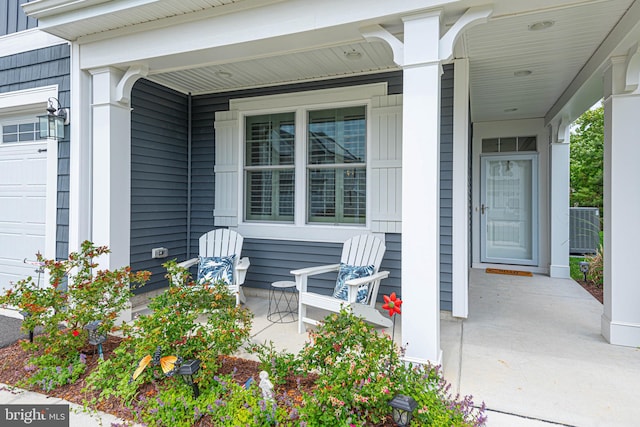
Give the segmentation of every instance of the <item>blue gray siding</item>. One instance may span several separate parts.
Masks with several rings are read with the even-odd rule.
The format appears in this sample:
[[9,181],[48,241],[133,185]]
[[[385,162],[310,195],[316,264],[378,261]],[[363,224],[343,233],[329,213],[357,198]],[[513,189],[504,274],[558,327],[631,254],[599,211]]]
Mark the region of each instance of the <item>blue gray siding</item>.
[[[156,277],[150,287],[158,287],[165,283],[161,277],[164,270],[158,267],[160,263],[150,259],[151,247],[166,246],[170,248],[170,258],[184,259],[198,255],[198,237],[213,228],[215,139],[214,128],[215,112],[228,110],[230,99],[372,83],[383,81],[388,82],[388,94],[402,93],[402,72],[389,73],[217,94],[201,95],[192,98],[191,133],[191,204],[188,231],[186,217],[181,224],[181,215],[187,212],[188,131],[180,119],[186,114],[188,98],[148,82],[136,84],[132,97],[134,108],[132,125],[132,268],[137,269],[151,269]],[[290,270],[307,266],[339,262],[341,244],[332,243],[287,241],[246,238],[242,254],[251,258],[251,265],[244,285],[259,288],[267,288],[272,281],[291,279]],[[441,308],[451,310],[451,208],[453,67],[447,65],[442,81],[441,191]],[[380,293],[400,292],[401,266],[401,235],[389,233],[385,235],[387,250],[381,268],[390,271],[390,278],[383,282]],[[314,279],[309,285],[317,292],[330,293],[336,277],[325,276]],[[152,194],[148,192],[155,181],[166,182],[168,169],[171,171],[171,188],[154,188]],[[160,111],[154,111],[154,103],[167,103]],[[159,142],[171,148],[158,153]],[[181,246],[180,233],[187,237]],[[145,203],[141,204],[137,197],[142,197]]]
[[[66,107],[70,105],[70,47],[66,44],[55,46],[21,53],[0,58],[0,93],[9,92],[51,85],[58,85],[58,98],[62,106]],[[65,130],[65,139],[58,142],[58,184],[57,209],[56,258],[67,258],[68,254],[69,212],[69,126]]]
[[[402,93],[402,73],[389,73],[271,88],[265,88],[229,93],[205,95],[194,97],[193,106],[193,138],[191,247],[192,254],[197,254],[197,239],[203,233],[213,228],[214,176],[211,166],[214,160],[215,138],[213,134],[213,119],[215,112],[228,110],[230,99],[354,85],[388,81],[388,94]],[[339,262],[341,245],[330,243],[246,239],[242,254],[251,258],[251,264],[245,284],[252,287],[265,288],[273,281],[291,279],[290,270],[307,266]],[[441,245],[441,308],[451,310],[451,214],[452,126],[453,66],[446,66],[443,79],[443,97],[442,166],[448,168],[443,173],[441,230],[443,234]],[[386,234],[387,250],[381,268],[390,271],[390,278],[382,282],[380,294],[400,291],[401,234]],[[333,288],[335,277],[327,276],[314,279],[310,284],[314,291],[328,293]]]
[[0,3],[0,36],[9,34],[37,27],[37,20],[31,17],[27,17],[23,11],[21,5],[28,2],[30,0],[5,0]]
[[452,186],[453,164],[453,92],[454,88],[453,75],[453,65],[445,65],[441,83],[441,106],[440,129],[440,288],[441,310],[452,310]]
[[[401,94],[402,86],[402,76],[401,72],[388,73],[321,81],[309,82],[299,84],[206,95],[194,96],[192,104],[192,187],[191,197],[192,201],[191,213],[190,254],[197,255],[198,249],[198,240],[199,236],[214,228],[213,222],[214,196],[214,179],[213,168],[215,151],[214,120],[215,112],[229,110],[229,100],[233,99],[312,90],[367,84],[384,81],[388,82],[388,94]],[[248,274],[252,274],[254,260]]]
[[167,259],[151,259],[151,250],[155,247],[165,247],[169,249],[169,259],[176,258],[180,261],[186,260],[188,162],[187,158],[188,140],[188,97],[182,94],[145,80],[139,80],[134,86],[132,93],[131,142],[131,251],[130,263],[133,270],[147,270],[152,272],[151,279],[143,290],[147,291],[166,285],[165,270],[161,265]]

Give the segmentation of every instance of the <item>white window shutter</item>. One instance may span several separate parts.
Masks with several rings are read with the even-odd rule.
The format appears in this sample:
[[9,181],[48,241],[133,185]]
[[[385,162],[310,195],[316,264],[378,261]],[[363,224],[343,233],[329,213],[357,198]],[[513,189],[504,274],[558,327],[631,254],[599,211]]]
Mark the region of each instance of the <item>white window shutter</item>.
[[371,166],[371,226],[373,232],[401,233],[402,183],[401,179],[402,145],[402,95],[389,95],[372,97],[372,115],[371,119],[372,145],[369,158]]
[[224,111],[215,113],[215,164],[214,168],[215,182],[214,226],[236,227],[238,223],[238,195],[240,191],[238,184],[239,180],[238,171],[239,161],[238,157],[240,141],[238,111]]

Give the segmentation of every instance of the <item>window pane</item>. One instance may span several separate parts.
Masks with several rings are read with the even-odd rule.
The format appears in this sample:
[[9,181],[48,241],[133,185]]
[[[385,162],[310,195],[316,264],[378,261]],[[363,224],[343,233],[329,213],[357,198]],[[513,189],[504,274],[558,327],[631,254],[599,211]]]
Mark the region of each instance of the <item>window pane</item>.
[[35,124],[33,123],[29,123],[25,124],[20,124],[19,126],[19,130],[21,133],[26,132],[33,132],[34,130]]
[[342,171],[344,184],[342,193],[344,210],[344,216],[341,222],[364,224],[366,217],[366,169],[362,168],[360,169],[348,169]]
[[491,138],[489,139],[483,139],[482,142],[482,152],[485,153],[494,152],[498,152],[498,139],[496,138]]
[[508,138],[500,138],[500,146],[499,151],[502,152],[513,152],[517,151],[516,138],[514,137],[510,137]]
[[308,174],[309,188],[308,211],[308,222],[314,222],[340,224],[364,224],[366,219],[366,167],[343,169],[310,169]]
[[364,106],[346,108],[312,111],[308,115],[308,139],[309,143],[308,156],[308,163],[313,165],[326,164],[363,163],[366,159],[366,129],[365,110]]
[[[366,110],[364,106],[311,111],[308,114],[308,168],[307,221],[312,222],[343,224],[365,223],[366,218]],[[346,164],[354,166],[346,168]]]
[[336,223],[336,170],[326,170],[309,170],[308,177],[309,192],[308,197],[308,218],[309,222],[325,222]]
[[294,172],[291,168],[286,170],[269,170],[247,171],[246,176],[246,220],[293,221],[295,196],[294,195],[295,186],[294,179]]
[[246,117],[246,166],[293,165],[294,161],[295,128],[294,117],[294,113],[284,113],[255,116]]
[[6,143],[17,142],[17,134],[4,134],[3,137],[3,142]]
[[536,151],[537,147],[536,141],[536,137],[535,136],[532,136],[528,137],[518,137],[518,151]]

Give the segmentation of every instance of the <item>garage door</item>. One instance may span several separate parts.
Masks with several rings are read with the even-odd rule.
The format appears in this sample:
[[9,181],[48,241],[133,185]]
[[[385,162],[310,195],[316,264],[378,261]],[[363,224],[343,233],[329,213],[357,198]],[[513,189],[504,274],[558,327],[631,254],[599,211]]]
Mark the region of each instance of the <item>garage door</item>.
[[9,284],[30,275],[34,275],[34,266],[23,263],[24,259],[34,260],[37,252],[44,253],[45,245],[46,181],[46,142],[22,142],[0,143],[0,291],[7,288]]

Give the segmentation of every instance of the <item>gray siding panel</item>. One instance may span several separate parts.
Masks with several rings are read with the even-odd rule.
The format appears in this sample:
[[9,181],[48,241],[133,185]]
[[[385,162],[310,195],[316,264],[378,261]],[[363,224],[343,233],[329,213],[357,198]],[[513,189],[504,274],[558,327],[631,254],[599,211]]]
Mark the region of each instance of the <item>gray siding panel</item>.
[[452,230],[452,186],[453,164],[453,65],[445,65],[441,83],[441,106],[440,153],[440,271],[440,300],[441,309],[450,311],[452,307],[452,248],[451,244]]
[[167,259],[151,259],[151,249],[155,247],[165,247],[169,249],[169,259],[177,258],[179,262],[186,259],[187,208],[187,179],[188,171],[187,152],[188,128],[187,96],[145,80],[139,80],[132,89],[131,144],[131,266],[134,271],[147,270],[152,271],[152,276],[146,287],[140,290],[147,291],[168,285],[164,277],[166,270],[161,266]]
[[[282,280],[292,280],[290,270],[314,266],[339,263],[343,244],[337,243],[288,241],[276,240],[252,239],[247,238],[244,243],[242,255],[250,257],[251,265],[245,282],[245,286],[268,289],[270,283]],[[390,271],[390,278],[382,282],[379,294],[379,300],[382,300],[382,294],[388,294],[395,291],[400,295],[400,234],[387,234],[386,239],[387,250],[380,269]],[[336,279],[336,274],[325,274],[316,276],[310,278],[308,284],[310,289],[315,292],[330,295],[334,288]]]
[[[58,98],[62,106],[66,107],[70,105],[70,47],[66,44],[0,57],[0,93],[4,93],[50,85],[58,85]],[[66,138],[58,142],[58,183],[57,208],[56,259],[68,258],[69,250],[68,240],[69,216],[69,136],[70,130],[68,125],[65,130]],[[8,32],[15,32],[19,22],[15,14],[17,1],[8,1],[10,7],[13,2],[13,9],[8,7],[0,9],[0,32],[9,25],[13,30]],[[3,21],[3,11],[12,12],[4,15]]]
[[5,0],[0,3],[0,36],[38,27],[37,26],[37,20],[31,17],[27,17],[22,8],[21,5],[28,2],[30,0]]

